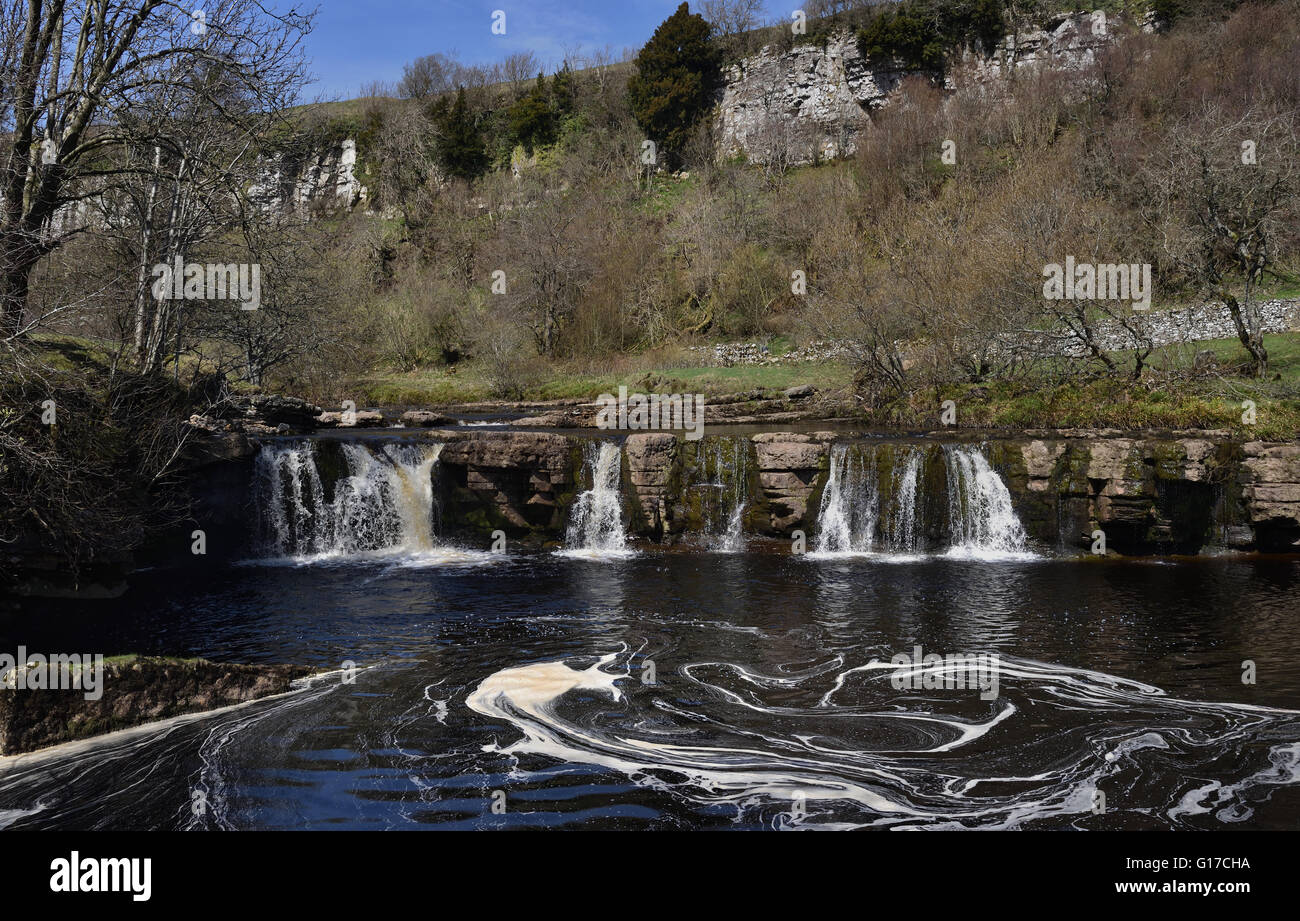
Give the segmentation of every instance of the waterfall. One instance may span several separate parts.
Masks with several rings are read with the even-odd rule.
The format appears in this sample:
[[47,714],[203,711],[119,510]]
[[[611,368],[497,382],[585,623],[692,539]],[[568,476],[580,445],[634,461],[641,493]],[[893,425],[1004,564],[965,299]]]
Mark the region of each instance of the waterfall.
[[700,443],[695,463],[687,472],[690,482],[686,490],[697,498],[700,517],[700,533],[711,551],[728,553],[739,552],[745,549],[744,523],[749,505],[749,485],[748,478],[750,442],[746,437],[733,437],[720,437]]
[[574,504],[566,536],[566,553],[571,555],[594,556],[614,556],[627,554],[621,495],[621,447],[616,443],[606,441],[598,443],[588,443],[585,448],[586,459],[592,487],[578,496]]
[[827,481],[822,494],[814,547],[814,555],[883,554],[895,559],[912,559],[937,535],[937,522],[927,530],[925,521],[944,510],[942,498],[924,496],[923,479],[928,461],[943,462],[946,470],[948,552],[950,556],[994,559],[1025,555],[1027,537],[1012,507],[1010,492],[977,448],[954,446],[938,451],[916,446],[836,444],[832,447]]
[[328,484],[322,475],[318,444],[307,441],[264,445],[256,458],[256,493],[264,554],[273,557],[343,557],[379,552],[426,552],[435,548],[433,474],[442,448],[441,444],[407,443],[344,443],[338,446],[348,473]]
[[947,446],[945,450],[949,499],[950,530],[953,544],[950,555],[983,558],[992,558],[1021,555],[1026,551],[1027,536],[1013,508],[1009,491],[1000,477],[991,467],[981,452],[968,446]]
[[894,491],[894,501],[892,509],[890,533],[891,550],[912,551],[917,549],[917,540],[916,527],[918,482],[924,455],[919,449],[911,448],[907,453],[901,475],[897,479]]
[[815,552],[824,554],[869,552],[873,549],[878,511],[878,496],[875,464],[864,465],[858,453],[846,445],[833,445],[831,452],[828,479],[823,492],[819,515],[819,532],[816,539]]

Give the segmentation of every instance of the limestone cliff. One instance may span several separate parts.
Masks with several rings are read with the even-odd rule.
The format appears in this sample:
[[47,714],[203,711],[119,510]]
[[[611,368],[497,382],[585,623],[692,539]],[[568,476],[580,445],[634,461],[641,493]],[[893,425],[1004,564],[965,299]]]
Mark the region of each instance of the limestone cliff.
[[[779,159],[794,165],[852,154],[861,134],[870,129],[872,113],[890,104],[901,82],[912,73],[893,62],[867,60],[860,52],[854,34],[845,30],[820,43],[796,44],[787,51],[771,46],[729,68],[717,115],[718,154],[723,157],[743,156],[751,162],[766,163]],[[971,85],[991,85],[1030,65],[1074,70],[1092,62],[1098,49],[1108,43],[1122,23],[1082,11],[1048,23],[1045,28],[1009,35],[995,54],[989,57],[968,53],[951,68],[946,79],[949,90]]]
[[348,209],[368,203],[369,192],[358,176],[358,147],[355,139],[347,138],[304,156],[297,157],[281,154],[263,161],[258,179],[249,194],[268,208],[286,211],[303,218],[322,211],[331,212]]

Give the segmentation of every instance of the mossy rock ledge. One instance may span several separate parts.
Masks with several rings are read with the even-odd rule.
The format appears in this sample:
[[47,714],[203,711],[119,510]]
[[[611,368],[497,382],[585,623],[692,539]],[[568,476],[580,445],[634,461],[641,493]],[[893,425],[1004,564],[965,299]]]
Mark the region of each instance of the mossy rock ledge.
[[[81,687],[55,690],[18,687],[13,670],[0,687],[0,755],[14,755],[191,713],[209,711],[290,691],[295,681],[315,673],[315,668],[287,664],[257,665],[216,663],[201,659],[130,656],[104,659],[100,699],[90,701]],[[62,688],[70,684],[65,678],[60,683]]]

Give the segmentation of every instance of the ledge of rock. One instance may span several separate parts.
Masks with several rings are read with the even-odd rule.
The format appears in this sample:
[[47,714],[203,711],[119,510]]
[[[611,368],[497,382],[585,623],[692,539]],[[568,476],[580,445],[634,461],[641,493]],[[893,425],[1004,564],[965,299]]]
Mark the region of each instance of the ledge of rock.
[[450,432],[439,459],[449,495],[443,506],[447,523],[487,533],[499,527],[514,534],[561,527],[562,498],[573,489],[573,444],[562,435],[536,432]]
[[237,423],[242,427],[259,426],[274,431],[281,426],[287,426],[294,430],[311,430],[315,428],[317,418],[321,413],[321,408],[307,401],[298,398],[268,394],[234,397],[213,411],[216,417],[226,421]]
[[826,433],[805,434],[791,433],[763,433],[753,437],[759,472],[759,481],[768,505],[770,529],[776,533],[786,534],[807,520],[809,503],[828,454],[828,444],[835,437]]
[[11,670],[0,681],[0,754],[12,755],[185,714],[215,709],[289,691],[296,680],[312,675],[314,669],[292,665],[236,665],[215,663],[200,659],[188,660],[132,656],[104,661],[99,687],[103,695],[97,700],[86,700],[86,689],[67,685],[81,683],[78,673],[65,671],[59,678],[60,690],[45,689],[54,677],[49,666],[40,666],[42,690],[31,689],[38,679],[34,665]]
[[428,428],[455,424],[455,420],[439,413],[431,411],[419,410],[412,410],[403,413],[400,417],[401,424],[408,427]]
[[1243,446],[1243,497],[1251,524],[1256,530],[1265,549],[1294,551],[1300,547],[1300,445],[1251,442]]
[[669,433],[638,433],[628,437],[625,446],[630,481],[634,492],[637,504],[645,520],[646,530],[658,534],[664,533],[671,524],[672,481],[678,445],[677,437]]

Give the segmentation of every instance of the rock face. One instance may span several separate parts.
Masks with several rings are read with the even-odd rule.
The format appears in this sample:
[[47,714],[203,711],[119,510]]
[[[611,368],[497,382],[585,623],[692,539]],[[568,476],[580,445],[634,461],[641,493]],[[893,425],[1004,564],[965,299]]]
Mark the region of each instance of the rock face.
[[[1090,550],[1098,530],[1104,532],[1108,551],[1124,554],[1197,553],[1214,547],[1286,552],[1300,549],[1300,444],[1241,443],[1215,435],[1153,437],[1063,433],[1054,437],[991,439],[981,449],[1005,483],[1024,528],[1039,544],[1067,550]],[[675,540],[705,529],[710,522],[701,497],[712,489],[739,490],[744,495],[746,532],[778,536],[816,532],[820,493],[826,482],[830,445],[844,436],[828,433],[769,432],[753,436],[709,436],[695,443],[667,433],[636,433],[625,439],[623,493],[631,533],[655,540]],[[450,489],[445,524],[481,533],[494,529],[555,539],[563,536],[581,462],[583,435],[519,433],[448,433],[441,464]],[[900,459],[920,447],[925,453],[926,521],[918,525],[938,537],[947,529],[943,441],[931,438],[881,442],[873,450],[897,450]],[[719,482],[718,458],[726,455],[727,482]]]
[[357,177],[358,148],[355,139],[348,138],[301,158],[282,155],[266,160],[263,165],[260,178],[250,191],[250,196],[267,209],[296,214],[301,217],[350,209],[368,202],[368,190]]
[[563,510],[573,495],[576,445],[563,435],[527,432],[495,432],[479,433],[439,432],[431,436],[437,439],[447,438],[439,460],[444,525],[484,533],[500,529],[512,536],[561,533],[564,526]]
[[989,448],[995,464],[1001,468],[1026,529],[1040,541],[1069,548],[1091,549],[1097,530],[1104,533],[1108,550],[1124,553],[1181,552],[1194,553],[1211,546],[1248,547],[1257,545],[1256,531],[1246,526],[1246,512],[1241,500],[1240,445],[1204,437],[1166,438],[1089,437],[1036,439],[998,443]]
[[[1152,436],[1080,431],[986,439],[980,452],[1005,485],[1017,517],[1038,546],[1088,552],[1102,531],[1108,551],[1125,555],[1197,553],[1216,548],[1300,553],[1300,443],[1244,443],[1221,432]],[[930,547],[946,546],[954,534],[951,506],[953,442],[970,444],[970,437],[867,437],[846,433],[707,434],[697,442],[664,431],[629,434],[623,443],[621,492],[627,531],[636,537],[666,542],[707,537],[711,544],[734,531],[783,538],[800,529],[811,539],[819,530],[818,516],[834,443],[847,442],[869,451],[877,479],[910,465],[920,473],[910,506],[916,509],[916,530]],[[563,540],[581,483],[589,434],[456,429],[405,434],[443,446],[431,473],[438,534],[450,539],[487,540],[495,530],[535,544]],[[253,465],[247,456],[226,462],[213,460],[196,472],[196,526],[206,529],[211,552],[240,550],[239,534],[252,533],[246,516]],[[188,555],[188,524],[184,535],[169,542],[175,552]],[[328,494],[339,471],[322,464]],[[895,493],[885,492],[883,501],[897,501]],[[338,447],[337,435],[321,443]],[[854,486],[874,490],[873,481]]]
[[625,446],[628,473],[636,505],[645,521],[639,530],[646,534],[660,536],[672,529],[673,517],[671,512],[674,469],[679,454],[677,437],[670,433],[637,433],[628,437]]
[[759,481],[768,510],[768,531],[775,534],[788,534],[793,530],[810,524],[815,511],[810,515],[809,502],[825,469],[829,443],[834,436],[785,433],[764,433],[754,437]]
[[869,109],[882,105],[908,72],[888,65],[875,68],[859,53],[855,38],[847,32],[832,37],[825,45],[800,44],[785,52],[770,46],[730,68],[719,109],[719,156],[726,158],[742,155],[756,163],[781,161],[791,165],[852,154],[858,134],[870,126]]
[[1300,445],[1253,442],[1244,445],[1244,479],[1243,498],[1250,525],[1257,535],[1262,535],[1261,549],[1300,551]]
[[[91,691],[97,683],[102,696],[97,700],[88,700],[80,675],[56,667],[40,666],[42,685],[36,685],[32,667],[23,667],[24,676],[11,669],[0,692],[0,754],[11,755],[181,715],[237,704],[290,690],[294,681],[313,673],[311,668],[289,665],[230,665],[197,660],[131,657],[103,663],[102,678],[90,680]],[[54,691],[51,672],[64,671]]]
[[[720,158],[743,156],[753,162],[793,165],[853,154],[861,133],[871,128],[870,113],[889,104],[902,80],[913,73],[891,61],[872,61],[861,56],[855,35],[847,31],[834,34],[822,44],[806,42],[784,51],[771,46],[729,68],[717,116]],[[1111,41],[1119,20],[1107,21],[1090,13],[1077,13],[1050,23],[1047,28],[1009,37],[991,58],[969,54],[952,68],[947,79],[949,89],[993,83],[1028,65],[1040,65],[1076,70],[1093,61],[1099,48]]]

